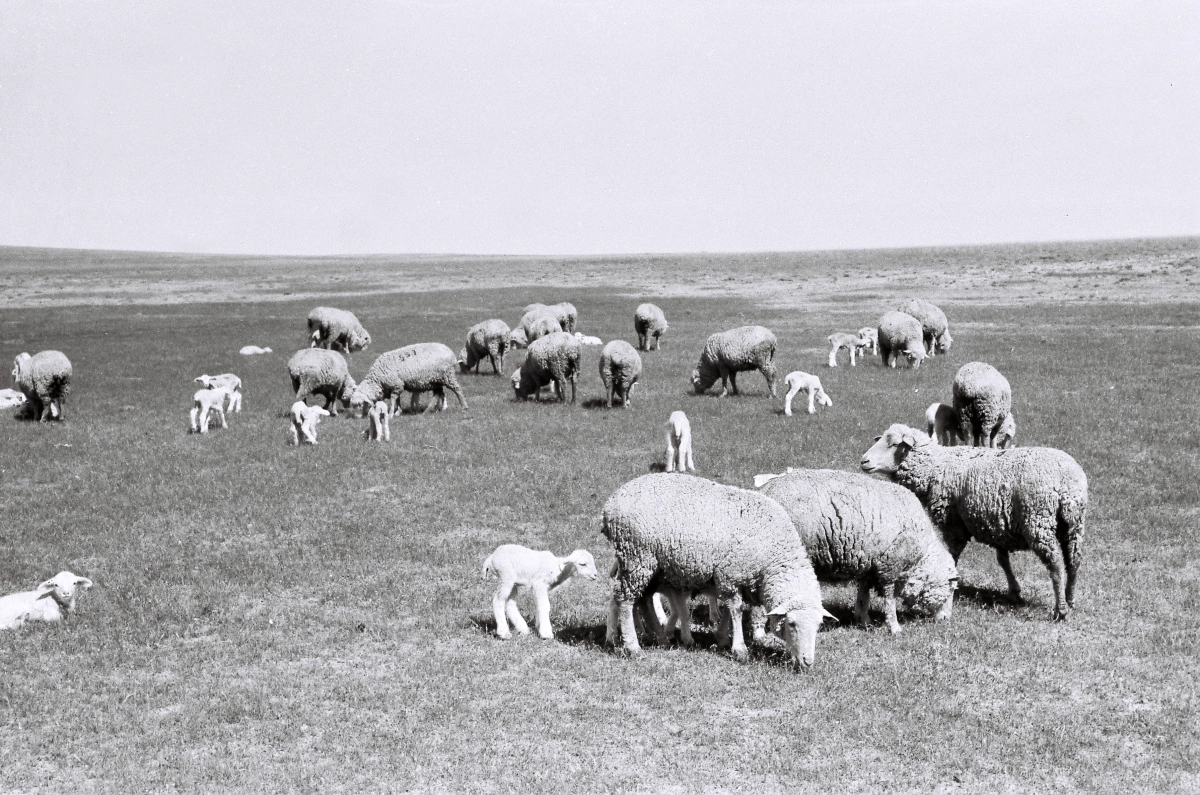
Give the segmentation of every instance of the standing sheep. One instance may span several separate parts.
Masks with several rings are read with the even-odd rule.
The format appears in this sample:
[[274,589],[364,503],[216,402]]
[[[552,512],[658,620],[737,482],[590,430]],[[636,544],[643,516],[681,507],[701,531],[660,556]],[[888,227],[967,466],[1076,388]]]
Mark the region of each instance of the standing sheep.
[[478,375],[480,362],[485,358],[489,360],[495,375],[501,375],[504,370],[504,359],[509,345],[510,329],[504,321],[499,319],[490,319],[477,324],[469,330],[466,344],[459,355],[458,364],[464,374],[473,369]]
[[871,347],[870,341],[860,335],[846,332],[835,332],[827,337],[827,341],[831,344],[832,348],[829,355],[828,367],[837,367],[837,354],[842,349],[849,349],[851,367],[856,366],[856,357],[865,355],[865,350]]
[[668,331],[669,327],[662,309],[653,303],[644,303],[639,305],[635,311],[634,321],[635,329],[639,342],[638,348],[643,351],[654,350],[659,350],[662,336]]
[[801,391],[807,392],[808,400],[808,413],[815,414],[815,403],[818,402],[828,407],[832,407],[832,401],[824,390],[820,380],[817,376],[808,374],[801,371],[794,371],[785,376],[785,384],[789,387],[785,399],[784,412],[786,416],[792,416],[791,406],[794,396]]
[[626,651],[635,655],[640,649],[634,628],[632,608],[663,585],[676,591],[700,592],[714,586],[721,603],[732,615],[732,653],[741,660],[747,657],[741,622],[743,598],[766,609],[768,615],[782,617],[785,642],[793,658],[809,667],[814,660],[817,631],[825,615],[818,584],[806,551],[786,512],[778,503],[760,494],[691,476],[660,473],[644,475],[621,486],[608,500],[603,508],[602,533],[615,545],[617,576],[606,641],[614,643],[619,628]]
[[990,365],[982,362],[968,362],[958,370],[953,383],[953,404],[958,416],[960,438],[969,446],[995,447],[996,438],[1002,424],[1011,413],[1012,393],[1010,384],[1000,372]]
[[338,351],[310,348],[298,350],[289,360],[287,366],[296,401],[306,401],[311,394],[325,398],[325,409],[334,417],[338,416],[337,400],[341,401],[348,406],[356,384],[350,374],[344,357]]
[[684,411],[676,410],[670,415],[666,428],[666,436],[667,446],[665,471],[669,472],[690,470],[695,471],[693,456],[690,423]]
[[33,355],[23,352],[15,357],[13,370],[14,384],[26,398],[29,416],[37,418],[40,423],[51,419],[64,420],[63,405],[69,392],[73,366],[62,352],[55,350],[46,350]]
[[566,401],[566,386],[570,384],[571,394],[570,403],[575,404],[577,381],[580,369],[581,347],[578,339],[567,332],[557,331],[538,339],[530,344],[527,357],[522,365],[511,377],[516,399],[526,400],[532,395],[540,399],[541,388],[552,383],[556,386],[559,401]]
[[855,619],[863,626],[869,625],[868,611],[872,587],[885,599],[885,621],[893,634],[901,631],[896,614],[896,600],[940,620],[950,617],[957,574],[955,563],[943,540],[935,531],[919,500],[908,489],[853,472],[799,469],[769,480],[759,491],[782,505],[792,520],[820,581],[858,581]]
[[945,353],[949,351],[953,341],[949,332],[947,319],[943,311],[937,306],[925,299],[919,298],[912,298],[898,307],[898,311],[909,314],[918,320],[922,326],[923,343],[928,357],[933,358],[936,353]]
[[76,575],[68,571],[61,571],[54,577],[40,584],[35,590],[15,593],[0,597],[0,630],[16,629],[30,621],[57,623],[70,616],[76,605],[76,588],[81,585],[88,590],[94,585],[90,579]]
[[499,637],[506,639],[511,637],[506,615],[519,634],[528,634],[529,630],[516,605],[515,596],[520,589],[527,588],[534,592],[537,608],[539,637],[546,640],[553,637],[549,608],[549,594],[579,575],[592,581],[598,576],[593,557],[587,550],[579,549],[564,557],[559,557],[548,551],[537,551],[515,544],[500,545],[485,561],[482,572],[485,579],[494,573],[500,581],[493,598],[493,609]]
[[231,373],[225,373],[214,376],[203,375],[194,379],[195,382],[203,384],[208,389],[227,387],[229,396],[229,404],[225,410],[240,414],[242,407],[242,383],[239,377]]
[[232,400],[232,387],[219,387],[202,389],[195,392],[193,398],[193,407],[190,412],[190,432],[195,433],[206,434],[208,431],[210,412],[214,411],[218,413],[221,423],[221,428],[227,428],[226,415],[224,407],[226,399]]
[[290,411],[291,427],[291,444],[297,446],[301,445],[301,438],[306,444],[317,445],[315,428],[322,416],[330,416],[329,412],[318,406],[309,406],[303,401],[298,400],[292,406]]
[[862,470],[887,475],[917,496],[940,531],[956,561],[971,538],[996,549],[997,560],[1006,575],[1010,595],[1015,602],[1021,599],[1020,587],[1012,571],[1009,558],[1010,552],[1032,549],[1049,571],[1055,594],[1054,619],[1065,619],[1074,603],[1075,576],[1081,563],[1088,495],[1087,477],[1072,456],[1053,448],[1020,448],[1005,450],[971,447],[945,447],[934,445],[924,433],[900,424],[892,425],[861,458]]
[[858,330],[858,336],[869,342],[872,355],[878,355],[878,329],[875,327],[863,327]]
[[310,312],[307,321],[310,339],[312,340],[311,347],[344,351],[350,353],[367,349],[371,342],[371,337],[354,314],[348,311],[329,307],[317,307]]
[[366,433],[367,439],[379,442],[390,441],[390,432],[389,407],[386,401],[381,400],[374,403],[368,413],[369,424]]
[[390,413],[395,413],[397,399],[403,391],[412,393],[411,407],[416,410],[419,392],[433,391],[436,398],[424,409],[427,414],[437,403],[439,412],[445,409],[448,402],[443,389],[448,389],[455,394],[463,410],[468,407],[456,377],[457,359],[448,347],[440,343],[418,343],[381,354],[371,366],[360,384],[352,391],[351,408],[356,409],[381,400],[388,401]]
[[599,362],[599,373],[604,384],[607,397],[607,404],[610,409],[613,404],[614,395],[622,400],[622,406],[628,409],[632,392],[642,371],[642,364],[639,354],[629,343],[622,340],[612,340],[602,350]]
[[563,324],[550,308],[543,305],[533,305],[532,309],[528,310],[522,317],[519,326],[523,333],[527,345],[531,345],[536,340],[555,332],[565,331]]
[[692,383],[696,394],[702,394],[720,378],[723,386],[722,397],[727,396],[732,386],[732,393],[737,396],[736,374],[741,371],[760,370],[766,379],[771,397],[776,398],[775,382],[776,370],[773,362],[777,345],[776,336],[763,326],[744,326],[727,331],[716,333],[709,337],[703,350],[697,368],[692,374]]
[[878,327],[878,338],[879,352],[884,365],[894,368],[900,355],[906,356],[911,368],[918,369],[925,356],[922,327],[919,321],[910,315],[896,311],[889,311],[881,317]]

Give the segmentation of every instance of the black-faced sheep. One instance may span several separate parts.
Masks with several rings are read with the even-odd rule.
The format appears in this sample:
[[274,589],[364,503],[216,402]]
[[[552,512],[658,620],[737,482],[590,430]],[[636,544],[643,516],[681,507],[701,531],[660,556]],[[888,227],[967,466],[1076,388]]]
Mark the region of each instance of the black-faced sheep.
[[622,340],[611,340],[602,350],[599,362],[599,373],[604,384],[609,408],[613,405],[614,396],[621,400],[623,407],[629,407],[631,394],[641,374],[642,364],[639,354],[629,343]]
[[662,336],[668,331],[669,327],[662,309],[653,303],[643,303],[636,308],[634,319],[635,331],[638,337],[639,349],[645,351],[659,349]]
[[339,350],[349,353],[367,349],[371,342],[371,337],[354,314],[348,311],[329,307],[316,307],[309,314],[307,322],[312,347]]
[[338,351],[310,348],[298,350],[289,360],[287,366],[296,401],[306,401],[311,394],[325,398],[325,408],[333,417],[338,415],[337,401],[341,400],[348,407],[356,384],[349,373],[345,359]]
[[920,321],[908,314],[896,311],[889,311],[881,317],[878,327],[878,340],[879,352],[884,366],[895,367],[898,359],[902,354],[908,361],[911,368],[918,368],[926,355],[923,339],[923,333]]
[[63,406],[70,389],[70,382],[73,372],[71,363],[62,352],[55,350],[46,350],[33,355],[24,352],[16,356],[12,373],[15,387],[20,390],[26,399],[27,411],[30,416],[43,423],[52,418],[60,421],[64,419]]
[[898,311],[911,315],[922,324],[923,343],[928,357],[933,358],[936,353],[945,353],[949,351],[953,341],[948,328],[948,321],[943,311],[937,306],[924,298],[911,298],[898,307]]
[[560,401],[566,400],[566,388],[569,382],[571,393],[570,402],[575,404],[577,383],[580,368],[581,346],[576,336],[566,332],[557,331],[536,340],[530,344],[527,357],[519,369],[512,374],[512,383],[516,399],[526,400],[531,396],[540,399],[541,388],[554,383]]
[[504,370],[504,361],[509,345],[511,331],[506,323],[499,319],[490,319],[477,324],[469,330],[466,344],[460,353],[458,363],[463,373],[469,372],[473,368],[478,375],[480,363],[485,359],[489,360],[495,375],[501,375]]
[[776,398],[775,382],[776,370],[773,362],[777,346],[776,336],[763,326],[744,326],[727,331],[716,333],[709,337],[703,350],[697,368],[692,374],[692,384],[696,394],[704,394],[719,378],[723,384],[722,397],[728,395],[731,387],[734,395],[738,394],[736,379],[737,372],[759,370],[766,379],[771,397]]
[[456,377],[457,359],[448,347],[440,343],[418,343],[381,354],[371,366],[362,381],[354,390],[351,397],[351,410],[365,409],[379,400],[387,400],[392,414],[396,412],[396,401],[403,391],[411,392],[411,406],[415,411],[420,392],[433,391],[435,398],[425,409],[426,414],[437,405],[439,411],[445,410],[448,401],[443,390],[448,389],[455,394],[464,411],[468,406]]
[[[953,405],[958,417],[959,426],[958,431],[963,443],[972,446],[996,447],[997,436],[1003,423],[1011,415],[1012,395],[1011,386],[1005,377],[991,365],[981,362],[968,362],[958,370],[953,383]],[[1015,423],[1011,430],[1015,433]]]

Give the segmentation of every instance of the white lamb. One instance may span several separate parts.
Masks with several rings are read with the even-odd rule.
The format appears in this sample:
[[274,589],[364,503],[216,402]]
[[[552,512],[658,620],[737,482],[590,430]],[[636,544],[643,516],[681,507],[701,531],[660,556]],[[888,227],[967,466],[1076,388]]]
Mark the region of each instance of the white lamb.
[[327,410],[318,406],[309,406],[303,401],[297,401],[291,406],[290,415],[292,423],[291,430],[291,443],[298,446],[302,435],[305,443],[317,445],[315,428],[322,416],[331,416]]
[[248,345],[241,348],[238,352],[242,355],[257,355],[271,353],[272,349],[269,347],[261,347],[253,345]]
[[600,338],[592,336],[586,336],[579,332],[575,332],[574,335],[579,341],[581,345],[598,346],[603,344]]
[[872,355],[878,355],[878,329],[875,327],[863,327],[858,330],[858,336],[869,342]]
[[229,403],[227,410],[240,413],[242,406],[242,383],[239,377],[231,373],[225,373],[216,376],[202,375],[194,380],[209,389],[224,387],[229,387]]
[[229,386],[209,389],[201,389],[194,393],[193,400],[194,405],[190,413],[190,426],[191,432],[204,434],[208,432],[210,411],[216,411],[220,418],[222,428],[227,428],[224,404],[227,398],[232,402],[232,390]]
[[62,571],[53,578],[42,583],[35,590],[11,594],[0,598],[0,630],[19,628],[28,621],[58,622],[66,618],[75,607],[76,587],[82,585],[86,590],[94,584],[90,579],[78,576],[68,571]]
[[837,353],[843,349],[848,349],[850,353],[850,363],[852,367],[856,365],[856,358],[861,355],[865,355],[865,351],[871,347],[871,341],[858,334],[843,332],[836,332],[826,337],[832,347],[829,356],[828,367],[837,367]]
[[932,443],[944,446],[959,446],[962,442],[958,429],[959,421],[957,413],[952,406],[940,403],[933,403],[928,408],[926,414],[927,433],[930,437]]
[[368,439],[380,442],[385,441],[390,441],[390,428],[388,404],[384,399],[374,403],[368,413],[369,425],[366,434]]
[[587,550],[577,549],[565,557],[559,557],[548,551],[538,551],[514,544],[506,544],[498,547],[484,562],[482,572],[484,579],[494,573],[499,579],[499,585],[493,596],[493,606],[499,637],[506,639],[512,636],[505,615],[519,634],[529,634],[529,628],[516,606],[515,596],[518,589],[524,588],[533,589],[537,607],[538,635],[543,639],[551,639],[553,635],[550,620],[549,594],[577,575],[593,580],[598,576],[593,557]]
[[818,402],[826,406],[832,406],[832,401],[825,392],[819,378],[801,371],[792,371],[784,379],[789,388],[785,398],[785,408],[784,412],[786,416],[792,416],[791,406],[794,396],[801,391],[805,391],[808,396],[808,413],[815,414],[815,403]]
[[7,389],[0,389],[0,410],[11,408],[17,406],[23,405],[27,400],[24,394],[17,390],[5,388]]
[[690,423],[685,413],[677,410],[670,415],[667,424],[667,433],[666,472],[678,471],[682,473],[686,470],[695,471],[693,456]]

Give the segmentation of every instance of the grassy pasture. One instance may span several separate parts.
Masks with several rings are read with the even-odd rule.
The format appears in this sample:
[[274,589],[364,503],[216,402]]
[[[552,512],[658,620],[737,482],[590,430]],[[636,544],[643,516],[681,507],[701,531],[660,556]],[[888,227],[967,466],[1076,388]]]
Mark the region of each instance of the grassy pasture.
[[[380,353],[410,342],[439,340],[458,350],[470,324],[495,315],[514,324],[526,302],[573,300],[584,333],[633,340],[632,309],[647,298],[665,308],[672,329],[661,352],[647,354],[631,411],[599,408],[598,348],[585,348],[579,405],[515,403],[506,377],[462,375],[470,411],[393,418],[391,445],[366,444],[363,420],[325,419],[315,449],[287,446],[288,356],[304,342],[310,292],[335,291],[314,261],[294,266],[314,279],[299,301],[230,292],[222,302],[111,304],[52,300],[0,310],[0,357],[58,347],[75,363],[66,424],[44,426],[0,416],[0,591],[25,590],[64,567],[96,580],[72,622],[0,634],[0,791],[751,791],[1197,791],[1200,783],[1200,705],[1196,698],[1200,589],[1195,530],[1200,512],[1199,294],[1187,291],[1196,241],[1140,261],[1136,248],[1120,255],[1152,300],[1124,301],[1116,278],[1102,294],[1083,283],[1070,303],[1049,303],[1038,254],[1011,266],[1029,286],[1005,306],[958,291],[938,297],[952,322],[954,350],[914,371],[825,366],[827,333],[867,325],[915,287],[816,290],[801,285],[869,285],[878,255],[833,257],[780,279],[777,259],[762,273],[739,265],[737,287],[638,292],[623,270],[576,262],[564,288],[554,279],[563,262],[489,262],[485,287],[447,276],[446,289],[407,293],[386,278],[326,302],[356,311],[375,343],[350,361],[356,379]],[[1013,383],[1018,444],[1063,447],[1088,473],[1092,494],[1078,607],[1067,624],[1050,624],[1050,578],[1030,552],[1013,557],[1028,603],[1010,605],[995,557],[976,544],[965,552],[954,619],[941,625],[911,618],[895,639],[879,623],[869,632],[850,625],[851,587],[824,586],[826,606],[844,620],[820,633],[814,671],[797,674],[776,651],[759,651],[744,665],[713,649],[654,649],[631,661],[601,647],[608,583],[573,583],[551,601],[558,642],[496,640],[480,563],[500,542],[564,551],[586,546],[607,572],[613,552],[597,530],[600,507],[614,488],[663,460],[663,421],[679,407],[692,419],[698,474],[739,485],[788,465],[852,469],[875,436],[896,420],[919,424],[930,401],[948,399],[955,369],[976,358],[996,365]],[[799,368],[820,375],[835,405],[785,419],[758,374],[742,374],[739,399],[689,396],[687,379],[708,333],[746,323],[763,323],[778,334],[780,374]],[[245,382],[245,410],[205,438],[185,433],[194,376],[235,371]],[[994,282],[1002,254],[940,251],[938,265],[956,279]],[[113,284],[145,275],[142,259],[98,255],[94,269]],[[274,355],[238,357],[238,347],[269,344]],[[677,257],[676,284],[692,283],[687,259]],[[189,297],[185,270],[170,275]]]

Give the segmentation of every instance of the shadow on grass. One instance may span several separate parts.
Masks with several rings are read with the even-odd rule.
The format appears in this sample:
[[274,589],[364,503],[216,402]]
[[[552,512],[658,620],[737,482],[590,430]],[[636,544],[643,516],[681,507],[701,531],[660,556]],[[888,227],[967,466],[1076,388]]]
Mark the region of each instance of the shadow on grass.
[[960,583],[955,593],[955,600],[966,600],[980,607],[989,609],[1004,608],[1018,608],[1027,606],[1026,600],[1015,601],[1009,595],[1007,589],[1002,590],[993,588],[972,586],[968,584]]
[[[580,406],[585,409],[607,409],[607,398],[590,398],[580,402]],[[614,408],[619,408],[621,407],[614,402]]]

